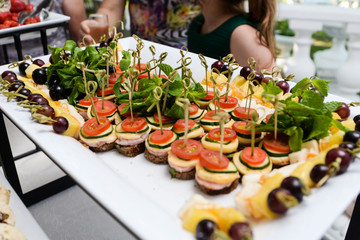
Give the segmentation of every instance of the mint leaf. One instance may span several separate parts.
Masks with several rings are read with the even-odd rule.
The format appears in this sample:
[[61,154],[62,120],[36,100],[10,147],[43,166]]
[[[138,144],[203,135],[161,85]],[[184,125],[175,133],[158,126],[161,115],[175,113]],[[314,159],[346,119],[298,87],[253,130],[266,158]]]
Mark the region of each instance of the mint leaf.
[[67,40],[65,43],[64,47],[62,48],[66,51],[72,52],[71,53],[73,56],[74,50],[77,46],[76,42],[72,40]]
[[313,108],[322,109],[324,106],[323,99],[320,93],[316,93],[315,91],[307,90],[305,90],[302,95],[302,101],[301,103],[305,105]]
[[331,101],[333,102],[328,102],[324,103],[324,110],[329,110],[327,111],[333,112],[337,110],[341,107],[342,103],[341,102]]
[[332,119],[331,124],[336,127],[340,130],[345,132],[350,131],[350,129],[342,125],[343,124],[335,119]]
[[329,87],[329,83],[332,81],[328,81],[319,79],[313,79],[312,82],[313,86],[322,94],[325,96],[328,96]]
[[272,95],[277,95],[282,92],[282,89],[277,86],[274,82],[270,81],[269,80],[268,84],[262,83],[262,84],[264,91],[262,95],[263,95],[263,96],[267,94]]
[[183,91],[183,86],[181,82],[181,80],[176,80],[172,83],[170,83],[169,88],[168,94],[169,94],[175,97],[179,96]]
[[311,79],[307,78],[305,78],[303,79],[295,85],[292,89],[292,93],[297,96],[301,95],[304,88],[306,88],[305,86],[309,84],[311,81]]
[[295,126],[294,126],[285,130],[284,133],[290,136],[289,143],[289,145],[290,149],[294,152],[296,151],[300,151],[302,146],[303,130],[302,128]]
[[121,70],[123,71],[127,70],[130,66],[131,62],[131,56],[129,52],[124,50],[122,52],[123,56],[121,60],[120,61],[120,65],[119,65]]
[[179,119],[184,118],[184,109],[176,104],[172,104],[171,108],[170,109],[166,108],[165,113],[165,115],[170,117],[173,118]]
[[313,139],[319,139],[324,137],[328,135],[328,131],[331,125],[331,123],[332,119],[330,117],[323,115],[317,115],[316,117],[315,115],[313,122],[312,127],[310,131],[304,140],[305,141],[307,141]]
[[172,67],[171,66],[167,64],[162,63],[157,66],[159,67],[161,71],[165,73],[165,75],[169,76],[170,73],[174,71]]
[[196,101],[201,99],[205,97],[207,94],[201,84],[199,83],[194,84],[192,83],[189,89],[187,96],[191,103],[192,102],[196,102]]

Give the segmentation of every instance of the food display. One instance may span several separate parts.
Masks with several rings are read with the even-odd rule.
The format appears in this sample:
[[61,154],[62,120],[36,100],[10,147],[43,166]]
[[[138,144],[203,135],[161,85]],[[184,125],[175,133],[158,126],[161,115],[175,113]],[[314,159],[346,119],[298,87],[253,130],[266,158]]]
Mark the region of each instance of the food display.
[[[233,204],[223,207],[197,197],[180,216],[184,229],[200,235],[210,229],[226,239],[238,239],[250,235],[257,239],[257,224],[261,221],[278,221],[280,216],[288,217],[297,206],[303,205],[312,189],[321,192],[328,182],[334,182],[351,168],[353,156],[345,148],[355,150],[360,134],[354,130],[357,123],[349,117],[349,106],[340,101],[324,101],[323,96],[328,96],[328,82],[318,79],[305,79],[291,87],[291,93],[287,87],[288,81],[277,80],[276,73],[266,78],[253,70],[252,61],[238,73],[234,70],[238,66],[229,59],[223,59],[228,69],[210,71],[206,69],[193,74],[188,66],[187,53],[185,49],[178,50],[181,56],[172,63],[167,63],[165,55],[155,56],[155,50],[150,48],[149,60],[145,61],[141,56],[145,50],[140,39],[136,38],[131,51],[122,50],[117,43],[110,43],[109,47],[99,47],[89,46],[82,50],[69,40],[63,48],[52,48],[51,63],[39,66],[33,62],[17,64],[19,74],[13,74],[10,69],[2,74],[2,92],[9,100],[16,99],[19,105],[31,109],[33,119],[44,124],[53,124],[55,132],[72,137],[94,152],[102,152],[100,157],[115,156],[125,162],[128,156],[135,161],[147,161],[150,171],[165,165],[168,179],[178,186],[188,183],[188,191],[181,199],[190,199],[192,194],[211,195],[211,199]],[[113,97],[109,98],[106,89],[111,89]],[[112,56],[113,51],[118,51],[119,57]],[[42,71],[47,75],[44,83]],[[130,174],[121,171],[127,178]],[[199,59],[204,64],[204,57]]]
[[25,4],[24,1],[18,0],[11,0],[11,7],[8,11],[0,12],[0,30],[3,29],[25,25],[40,22],[40,18],[37,16],[29,18],[25,20],[24,24],[19,23],[18,21],[18,17],[20,13],[20,12],[24,11],[29,12],[33,11],[34,7],[31,3]]

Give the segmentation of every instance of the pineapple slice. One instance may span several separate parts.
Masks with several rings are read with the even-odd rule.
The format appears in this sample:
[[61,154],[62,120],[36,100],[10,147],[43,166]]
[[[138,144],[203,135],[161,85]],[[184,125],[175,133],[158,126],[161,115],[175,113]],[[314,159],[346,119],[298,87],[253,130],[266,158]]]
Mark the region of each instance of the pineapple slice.
[[249,199],[249,203],[253,217],[257,219],[263,219],[261,218],[271,219],[275,218],[277,215],[276,213],[272,212],[269,208],[267,204],[267,199],[270,192],[274,189],[280,186],[283,179],[284,179],[284,175],[280,173],[277,173],[271,177],[267,178],[262,186],[259,191],[255,194]]
[[219,209],[218,210],[218,225],[220,229],[226,233],[228,233],[229,230],[232,225],[236,222],[242,222],[246,221],[245,216],[234,208],[221,208]]
[[215,214],[214,214],[208,209],[199,208],[195,206],[191,208],[187,211],[187,212],[183,217],[183,228],[188,231],[193,232],[191,233],[195,234],[196,228],[199,222],[205,219],[211,220],[218,224],[218,220]]
[[32,74],[34,70],[40,68],[38,65],[34,64],[30,64],[26,69],[25,71],[26,75],[26,77],[32,79]]

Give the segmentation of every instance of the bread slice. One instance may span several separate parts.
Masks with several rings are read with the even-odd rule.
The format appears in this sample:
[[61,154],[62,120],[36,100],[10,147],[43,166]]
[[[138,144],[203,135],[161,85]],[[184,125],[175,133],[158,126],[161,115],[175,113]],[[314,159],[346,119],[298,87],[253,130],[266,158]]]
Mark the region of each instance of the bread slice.
[[90,150],[92,150],[94,152],[105,152],[110,150],[114,148],[115,146],[115,142],[111,143],[107,143],[102,145],[98,147],[91,147],[90,145]]
[[206,193],[204,194],[213,195],[226,194],[231,192],[232,191],[237,187],[239,183],[238,179],[235,179],[230,186],[224,188],[219,190],[215,190],[209,189],[201,185],[197,182],[197,184],[202,192]]
[[175,178],[182,180],[190,180],[195,179],[195,166],[191,171],[185,172],[179,172],[177,171],[173,168],[169,167],[169,170],[172,177]]
[[155,163],[156,164],[168,164],[168,155],[164,156],[156,156],[152,154],[146,149],[145,150],[145,158],[151,162]]
[[145,150],[145,142],[142,143],[134,145],[130,145],[126,146],[127,145],[121,145],[117,144],[116,147],[116,148],[118,151],[120,153],[128,157],[134,157],[144,152]]

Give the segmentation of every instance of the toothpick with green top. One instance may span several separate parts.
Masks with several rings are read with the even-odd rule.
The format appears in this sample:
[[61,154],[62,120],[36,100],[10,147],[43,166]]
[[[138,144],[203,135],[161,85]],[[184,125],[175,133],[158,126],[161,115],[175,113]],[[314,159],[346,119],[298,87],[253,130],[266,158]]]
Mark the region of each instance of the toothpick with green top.
[[160,106],[160,102],[162,94],[163,93],[161,87],[156,87],[153,91],[153,95],[155,99],[155,103],[157,108],[157,112],[159,120],[160,129],[161,131],[161,135],[163,135],[163,129],[162,120],[162,116]]
[[221,134],[220,139],[220,163],[222,160],[223,151],[224,135],[224,126],[225,122],[228,117],[228,114],[224,112],[219,112],[215,114],[214,113],[213,117],[219,120],[220,134]]
[[136,47],[138,62],[139,71],[141,72],[141,58],[140,53],[141,55],[141,51],[145,46],[145,45],[142,40],[142,39],[137,36],[138,35],[133,34],[132,36],[137,42]]
[[167,98],[170,84],[176,81],[175,80],[175,79],[178,73],[175,71],[174,71],[170,73],[168,78],[162,88],[163,91],[165,87],[166,89],[164,99],[162,111],[162,115],[163,114],[165,113]]
[[234,59],[232,54],[230,54],[223,58],[223,60],[227,65],[228,63],[228,70],[225,71],[224,74],[227,74],[226,88],[225,97],[225,102],[227,102],[230,88],[229,89],[230,84],[231,76],[233,72],[239,68],[239,66],[236,62],[235,64],[235,59]]
[[220,103],[221,93],[219,89],[217,88],[215,89],[214,90],[214,97],[213,101],[215,101],[215,105],[214,103],[215,109],[215,113],[218,112],[220,112]]
[[184,109],[185,128],[184,141],[184,146],[187,146],[188,134],[188,129],[189,111],[190,103],[189,99],[185,98],[177,98],[176,100],[176,104]]
[[[245,108],[248,107],[248,111],[246,112],[248,112],[246,121],[247,123],[250,115],[250,111],[251,107],[252,97],[255,92],[253,89],[254,86],[252,82],[250,80],[248,87],[248,95],[245,97],[246,101]],[[249,103],[247,106],[248,98],[249,99]]]
[[208,82],[207,77],[208,65],[204,56],[205,55],[199,54],[198,55],[198,56],[201,62],[201,65],[204,67],[205,71],[205,75],[206,89],[207,94],[208,92]]
[[252,111],[251,116],[251,156],[255,155],[254,154],[255,142],[255,130],[256,124],[258,120],[258,117],[255,111]]
[[98,87],[96,82],[94,81],[90,81],[87,85],[86,90],[89,94],[90,95],[90,99],[92,107],[92,108],[94,111],[94,113],[97,123],[100,125],[99,117],[98,116],[94,103],[92,96],[94,95],[97,88]]
[[131,120],[133,123],[134,118],[133,117],[133,103],[132,105],[133,94],[135,90],[137,82],[137,78],[139,73],[136,69],[132,74],[129,74],[129,78],[128,78],[124,80],[122,86],[123,84],[124,89],[128,92],[129,96],[129,104]]
[[[165,61],[166,58],[168,54],[167,52],[163,52],[162,54],[161,52],[159,59],[157,60],[158,64],[158,65],[162,63],[164,61]],[[159,68],[159,75],[158,75],[160,78],[161,74],[161,68]]]

